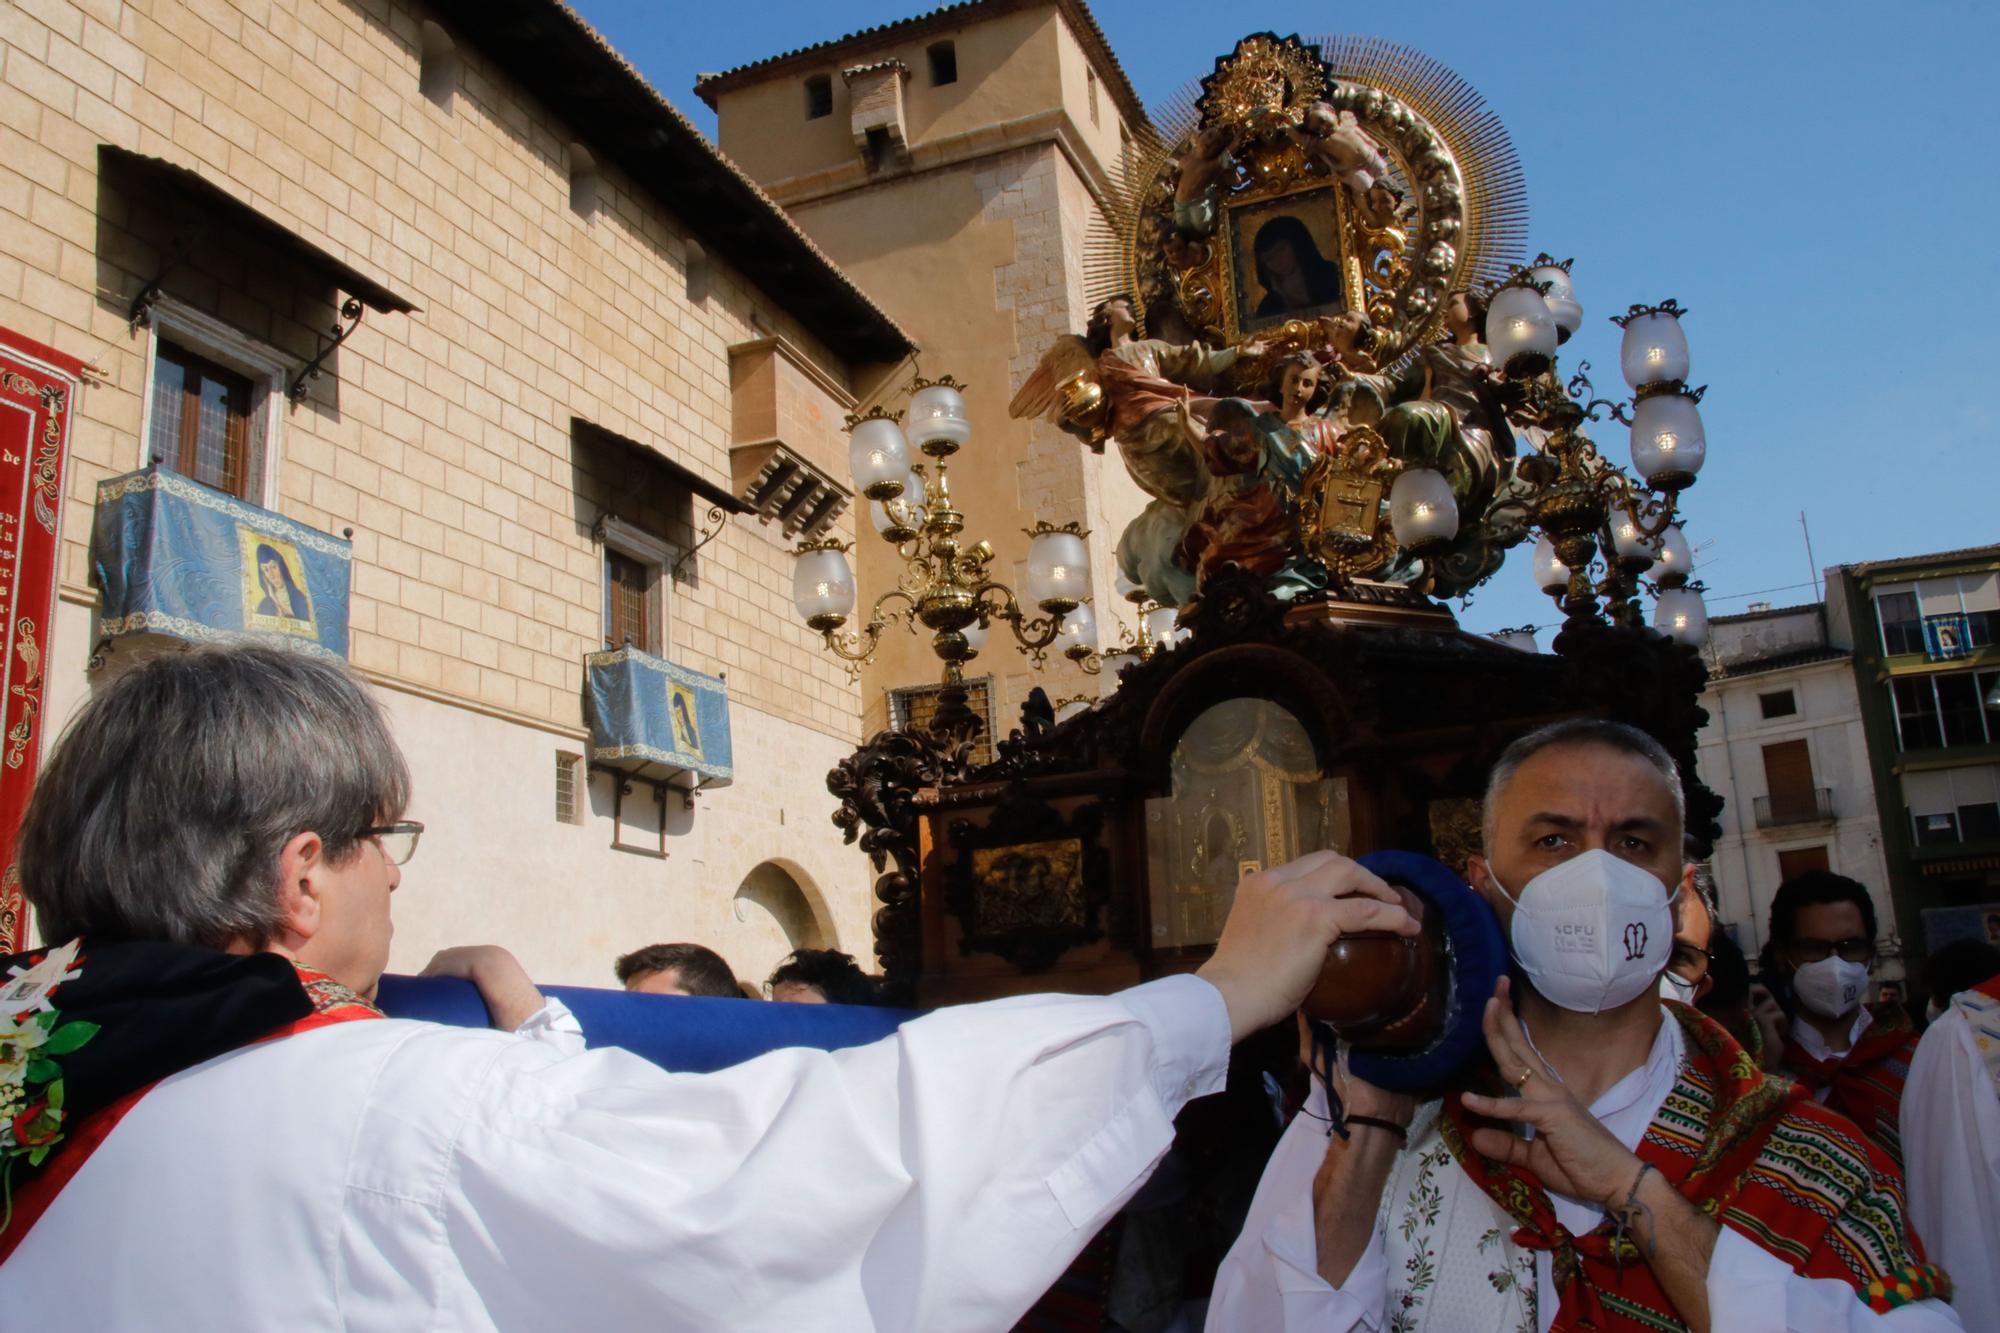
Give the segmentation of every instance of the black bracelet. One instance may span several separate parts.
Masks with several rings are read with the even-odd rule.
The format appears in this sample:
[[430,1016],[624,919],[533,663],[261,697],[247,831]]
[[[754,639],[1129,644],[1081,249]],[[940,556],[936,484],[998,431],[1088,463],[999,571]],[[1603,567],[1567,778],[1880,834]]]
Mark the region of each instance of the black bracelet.
[[1351,1126],[1358,1125],[1375,1127],[1393,1134],[1400,1143],[1407,1145],[1407,1127],[1387,1119],[1369,1116],[1349,1114],[1345,1118],[1346,1123]]

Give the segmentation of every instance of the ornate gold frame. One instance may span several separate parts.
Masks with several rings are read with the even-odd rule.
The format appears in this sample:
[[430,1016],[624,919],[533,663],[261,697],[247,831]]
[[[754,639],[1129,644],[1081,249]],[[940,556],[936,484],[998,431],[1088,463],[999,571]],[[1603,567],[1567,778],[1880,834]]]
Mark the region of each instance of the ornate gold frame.
[[[1252,333],[1238,305],[1238,268],[1231,216],[1246,210],[1264,208],[1288,198],[1315,193],[1330,195],[1334,210],[1333,232],[1338,248],[1337,261],[1341,271],[1343,309],[1354,309],[1354,298],[1367,292],[1361,265],[1353,249],[1352,221],[1344,187],[1338,182],[1315,176],[1291,182],[1284,188],[1254,190],[1226,201],[1208,267],[1212,274],[1206,280],[1221,287],[1225,331],[1238,342]],[[1276,331],[1290,320],[1278,316],[1256,331]]]

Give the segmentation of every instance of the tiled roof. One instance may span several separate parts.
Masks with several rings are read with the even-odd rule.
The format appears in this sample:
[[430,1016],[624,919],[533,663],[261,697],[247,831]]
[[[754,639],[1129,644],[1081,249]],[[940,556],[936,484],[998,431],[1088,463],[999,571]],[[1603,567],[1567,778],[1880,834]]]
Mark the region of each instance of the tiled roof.
[[1766,673],[1783,669],[1850,658],[1851,654],[1845,650],[1822,647],[1813,647],[1753,658],[1709,664],[1709,679],[1719,679]]
[[2000,545],[1986,545],[1933,553],[1917,554],[1871,561],[1853,562],[1844,567],[1861,576],[1877,575],[1906,568],[1973,560],[2000,561]]
[[430,7],[453,33],[478,49],[574,129],[577,136],[674,212],[713,252],[753,282],[841,356],[856,361],[897,361],[915,347],[912,339],[832,262],[775,202],[717,148],[564,0],[432,0]]
[[1822,604],[1816,601],[1788,606],[1710,616],[1710,624],[1735,623],[1751,620],[1775,618],[1798,613],[1818,610]]
[[694,92],[713,108],[718,95],[796,66],[829,63],[848,47],[879,44],[886,39],[905,39],[961,26],[976,19],[1050,3],[1064,17],[1090,57],[1108,73],[1107,90],[1134,126],[1146,123],[1144,106],[1084,0],[961,0],[903,20],[873,26],[698,78]]

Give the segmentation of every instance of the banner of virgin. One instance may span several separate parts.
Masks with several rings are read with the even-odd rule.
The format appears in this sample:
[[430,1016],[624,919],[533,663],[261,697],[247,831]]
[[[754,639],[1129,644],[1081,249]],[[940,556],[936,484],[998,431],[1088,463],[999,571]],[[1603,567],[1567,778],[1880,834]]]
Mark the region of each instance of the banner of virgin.
[[0,953],[17,951],[27,946],[28,920],[13,856],[14,837],[35,780],[41,739],[44,669],[54,608],[58,563],[58,534],[67,439],[84,365],[79,361],[8,330],[0,329],[0,655],[0,824]]

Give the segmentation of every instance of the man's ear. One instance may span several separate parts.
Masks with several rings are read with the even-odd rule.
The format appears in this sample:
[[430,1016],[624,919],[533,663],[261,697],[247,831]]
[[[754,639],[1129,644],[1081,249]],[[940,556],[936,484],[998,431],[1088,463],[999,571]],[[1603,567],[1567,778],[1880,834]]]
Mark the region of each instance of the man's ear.
[[326,863],[324,842],[316,832],[304,831],[289,839],[279,852],[278,897],[281,921],[278,938],[272,942],[288,952],[294,952],[312,939],[324,925],[324,905],[318,878]]
[[1482,854],[1475,853],[1468,856],[1466,863],[1466,877],[1468,884],[1506,921],[1514,905],[1500,889],[1498,881],[1491,869],[1490,864]]

